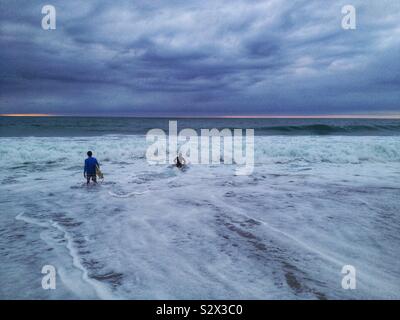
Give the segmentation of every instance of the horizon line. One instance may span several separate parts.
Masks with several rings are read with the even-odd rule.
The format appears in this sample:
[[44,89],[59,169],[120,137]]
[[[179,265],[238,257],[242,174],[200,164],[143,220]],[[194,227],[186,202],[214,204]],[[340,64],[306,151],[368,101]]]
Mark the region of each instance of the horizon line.
[[12,113],[8,114],[0,114],[0,116],[5,117],[43,117],[52,116],[56,116],[58,115],[54,115],[45,113],[25,113],[23,114]]
[[400,119],[400,114],[336,114],[314,115],[238,115],[168,115],[144,115],[122,114],[94,114],[90,115],[82,114],[61,114],[39,113],[25,113],[21,114],[16,113],[0,114],[0,117],[118,117],[141,118],[197,118],[236,119]]

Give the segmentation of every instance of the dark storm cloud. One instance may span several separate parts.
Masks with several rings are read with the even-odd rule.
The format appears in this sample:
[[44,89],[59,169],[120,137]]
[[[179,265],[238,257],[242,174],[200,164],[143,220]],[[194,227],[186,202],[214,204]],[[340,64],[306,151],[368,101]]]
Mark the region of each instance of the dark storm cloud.
[[388,112],[400,112],[400,62],[400,3],[396,1],[351,1],[357,9],[357,30],[346,31],[341,28],[341,8],[350,1],[285,1],[281,0],[257,1],[234,0],[228,1],[54,1],[48,2],[57,8],[57,30],[47,31],[41,30],[41,1],[2,1],[0,13],[0,113],[14,113],[45,112],[67,114],[181,114],[204,115],[255,114],[306,114]]

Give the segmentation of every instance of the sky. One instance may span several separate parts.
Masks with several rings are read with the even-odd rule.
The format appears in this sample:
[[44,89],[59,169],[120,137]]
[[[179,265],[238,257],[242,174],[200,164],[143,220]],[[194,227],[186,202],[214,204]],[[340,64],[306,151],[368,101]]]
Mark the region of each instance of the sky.
[[[394,0],[322,0],[318,1],[248,0],[191,0],[103,1],[49,0],[45,2],[34,0],[0,1],[0,113],[44,113],[70,115],[197,116],[376,114],[400,114],[400,1]],[[56,30],[42,30],[42,5],[51,4],[56,8]],[[342,29],[342,7],[349,4],[356,8],[356,30]]]

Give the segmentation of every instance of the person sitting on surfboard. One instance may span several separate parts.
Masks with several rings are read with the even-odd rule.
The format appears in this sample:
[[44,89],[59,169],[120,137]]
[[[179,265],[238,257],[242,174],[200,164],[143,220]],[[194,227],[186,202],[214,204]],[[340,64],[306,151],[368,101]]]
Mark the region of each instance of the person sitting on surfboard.
[[94,157],[92,157],[92,153],[93,152],[89,151],[87,153],[88,158],[86,160],[85,158],[84,172],[84,176],[87,180],[87,185],[88,183],[89,185],[91,178],[94,183],[97,183],[96,172],[99,166],[100,166],[96,158]]
[[186,164],[186,160],[183,158],[182,153],[178,153],[180,154],[176,157],[174,162],[175,162],[176,167],[181,168],[183,168]]

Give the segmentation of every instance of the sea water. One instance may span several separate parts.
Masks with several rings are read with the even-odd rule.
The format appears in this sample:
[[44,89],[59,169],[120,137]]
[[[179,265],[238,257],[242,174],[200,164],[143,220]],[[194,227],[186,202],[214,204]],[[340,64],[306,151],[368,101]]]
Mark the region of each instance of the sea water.
[[[193,165],[183,172],[170,165],[149,165],[145,157],[147,145],[145,135],[147,129],[168,127],[168,119],[44,118],[0,118],[0,298],[6,299],[325,299],[400,298],[400,121],[366,120],[229,120],[185,119],[177,121],[180,128],[255,128],[255,169],[250,176],[236,176],[234,165]],[[83,162],[87,150],[92,150],[100,163],[105,177],[100,184],[87,187],[83,175]],[[56,290],[43,290],[41,269],[45,264],[56,267]],[[356,273],[356,290],[342,289],[342,268],[346,265],[354,266]]]

